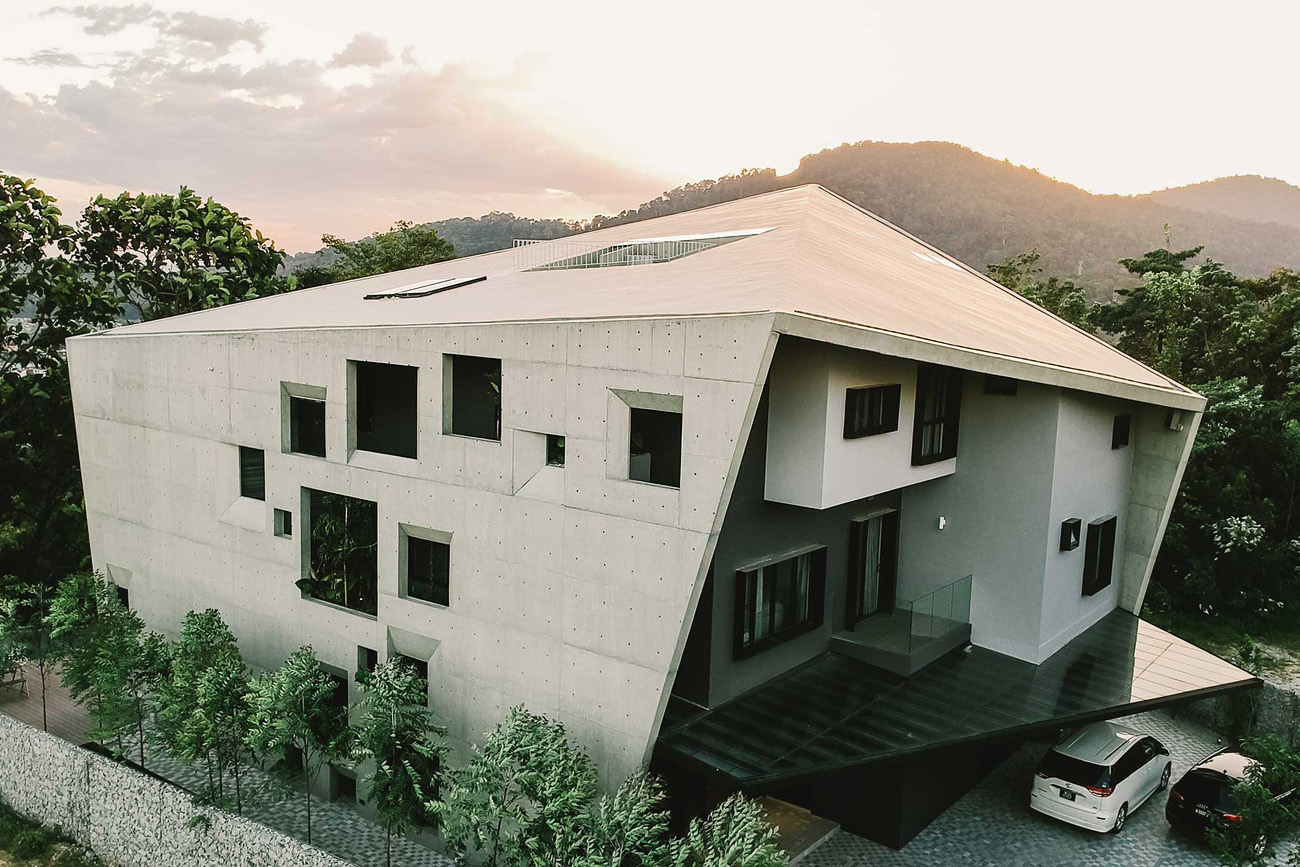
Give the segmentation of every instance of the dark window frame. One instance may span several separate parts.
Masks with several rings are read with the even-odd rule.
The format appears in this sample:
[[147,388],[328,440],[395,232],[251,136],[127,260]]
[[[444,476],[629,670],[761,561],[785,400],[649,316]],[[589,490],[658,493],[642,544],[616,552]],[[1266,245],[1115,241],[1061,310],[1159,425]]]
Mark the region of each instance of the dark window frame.
[[265,450],[242,446],[238,447],[239,459],[240,497],[263,501],[266,499],[265,480]]
[[[737,570],[735,581],[733,641],[733,659],[742,660],[771,647],[816,630],[823,625],[824,619],[827,548],[819,547],[747,569]],[[797,582],[797,562],[806,557],[809,561],[808,585],[801,595]],[[784,603],[791,614],[790,621],[778,623],[778,603],[784,589]],[[760,583],[769,600],[764,608],[759,608],[758,601]],[[759,614],[766,615],[765,634],[759,635]],[[801,613],[800,599],[807,600]],[[787,586],[780,587],[783,577]]]
[[1062,521],[1061,526],[1061,534],[1059,542],[1059,551],[1066,552],[1075,550],[1081,545],[1082,529],[1081,518],[1069,518]]
[[[500,443],[502,437],[503,367],[501,358],[449,353],[444,356],[444,434]],[[490,423],[486,421],[486,414],[475,403],[485,394],[492,395],[493,417]],[[463,366],[460,374],[455,370],[459,361]],[[466,367],[476,368],[466,373]],[[487,382],[477,382],[480,377]],[[457,389],[458,381],[463,388]]]
[[372,361],[352,360],[352,384],[355,389],[352,399],[352,408],[354,412],[355,450],[418,460],[419,420],[419,366]]
[[[289,453],[325,458],[326,454],[326,400],[289,394],[290,434]],[[315,423],[319,418],[319,424]]]
[[884,384],[871,386],[851,387],[846,389],[843,435],[845,439],[855,439],[898,431],[901,397],[901,384]]
[[1132,416],[1126,412],[1114,416],[1112,430],[1111,450],[1123,449],[1130,444]]
[[546,462],[547,466],[564,468],[565,464],[565,435],[545,434]]
[[1093,596],[1112,584],[1116,551],[1117,517],[1112,514],[1092,521],[1087,525],[1082,583],[1082,596]]
[[[632,406],[629,410],[628,444],[629,466],[628,477],[630,481],[677,489],[681,488],[681,466],[683,447],[683,413],[679,411]],[[655,462],[655,446],[646,444],[647,433],[653,432],[655,438],[659,440],[658,445],[664,445],[672,440],[670,427],[676,429],[676,456],[666,453],[660,453],[660,457],[668,457],[667,461]],[[643,478],[634,473],[633,459],[642,455],[650,455],[650,472]],[[650,428],[643,427],[644,423],[658,421],[657,426]]]
[[293,534],[293,513],[288,510],[276,508],[274,511],[274,535],[280,538],[292,538]]
[[962,370],[931,365],[920,365],[918,369],[915,403],[912,456],[912,466],[926,465],[955,458],[958,450],[959,423],[963,381]]
[[[403,596],[407,598],[442,607],[450,607],[450,570],[451,548],[450,543],[404,532],[405,542],[405,574],[403,578]],[[423,553],[414,550],[427,547],[428,551]]]

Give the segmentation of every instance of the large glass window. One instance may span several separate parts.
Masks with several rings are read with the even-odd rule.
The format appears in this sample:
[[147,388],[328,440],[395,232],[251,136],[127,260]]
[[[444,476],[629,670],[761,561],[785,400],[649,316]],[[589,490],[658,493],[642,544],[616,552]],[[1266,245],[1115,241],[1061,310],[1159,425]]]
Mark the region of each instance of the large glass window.
[[445,431],[451,434],[491,440],[501,440],[501,359],[461,355],[447,355],[444,373]]
[[737,573],[736,606],[737,613],[735,654],[739,659],[749,655],[770,643],[793,637],[819,625],[822,621],[825,573],[825,549],[817,549],[785,560]]
[[310,529],[308,573],[297,583],[305,595],[370,615],[377,614],[377,506],[376,502],[309,489],[307,525]]
[[922,364],[918,371],[914,427],[912,465],[928,464],[955,457],[957,452],[958,424],[961,398],[962,376],[959,370]]
[[417,389],[418,369],[410,366],[368,362],[355,362],[355,401],[356,449],[414,459],[417,455]]

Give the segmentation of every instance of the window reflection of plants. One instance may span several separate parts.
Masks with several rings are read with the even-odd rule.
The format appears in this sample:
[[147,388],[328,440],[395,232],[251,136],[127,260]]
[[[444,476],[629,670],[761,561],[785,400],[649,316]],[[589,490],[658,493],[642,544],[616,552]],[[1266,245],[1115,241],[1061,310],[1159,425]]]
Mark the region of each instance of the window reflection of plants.
[[377,614],[377,506],[374,502],[326,492],[310,491],[310,561],[308,575],[298,582],[299,588],[310,597],[372,615]]

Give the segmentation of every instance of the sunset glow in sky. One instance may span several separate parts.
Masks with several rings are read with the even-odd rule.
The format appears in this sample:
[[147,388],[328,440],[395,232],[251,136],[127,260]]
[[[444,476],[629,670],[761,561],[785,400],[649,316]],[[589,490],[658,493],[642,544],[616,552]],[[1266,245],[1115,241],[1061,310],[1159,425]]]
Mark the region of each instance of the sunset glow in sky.
[[153,0],[149,3],[80,5],[4,0],[0,14],[0,171],[37,177],[72,210],[97,191],[175,190],[182,182],[237,209],[289,250],[315,248],[322,231],[357,238],[404,218],[418,221],[504,210],[535,217],[578,217],[630,208],[672,186],[753,166],[793,170],[802,155],[849,141],[950,140],[1098,192],[1136,193],[1233,174],[1263,174],[1300,184],[1300,115],[1295,110],[1294,35],[1300,31],[1300,3],[1098,2],[1066,6],[1039,2],[828,2],[719,4],[704,2],[517,4],[296,0]]

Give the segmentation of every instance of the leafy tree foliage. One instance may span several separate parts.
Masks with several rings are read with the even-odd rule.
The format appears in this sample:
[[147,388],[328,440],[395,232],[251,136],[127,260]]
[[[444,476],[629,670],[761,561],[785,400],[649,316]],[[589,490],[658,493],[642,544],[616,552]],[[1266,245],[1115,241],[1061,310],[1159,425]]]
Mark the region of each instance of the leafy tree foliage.
[[408,221],[398,221],[387,231],[353,242],[331,235],[321,237],[331,264],[313,265],[294,272],[301,286],[311,286],[402,270],[452,259],[455,255],[452,245],[441,237],[436,230],[427,226],[418,226]]
[[588,757],[569,742],[563,725],[517,706],[490,734],[481,748],[476,748],[467,765],[451,774],[445,803],[438,809],[444,820],[445,836],[449,847],[462,855],[481,853],[489,867],[525,865],[566,865],[582,853],[586,839],[583,819],[596,791],[595,771]]
[[1277,736],[1246,739],[1239,749],[1255,761],[1243,780],[1232,788],[1236,806],[1232,814],[1235,818],[1210,829],[1207,836],[1212,850],[1224,865],[1239,867],[1268,863],[1276,844],[1300,828],[1300,814],[1294,801],[1294,792],[1300,789],[1300,756]]
[[54,639],[68,642],[69,649],[62,661],[61,678],[75,701],[87,703],[94,726],[90,735],[101,743],[114,745],[117,756],[125,756],[127,739],[134,740],[141,766],[146,768],[145,725],[149,716],[152,687],[166,671],[167,656],[165,642],[155,633],[146,633],[142,619],[122,606],[111,586],[98,575],[82,573],[70,576],[61,584],[51,606],[50,620]]
[[669,827],[669,815],[665,807],[663,787],[656,778],[638,771],[626,779],[615,792],[603,796],[593,809],[587,823],[587,840],[581,856],[574,861],[576,867],[654,867],[669,863],[672,849]]
[[777,830],[769,823],[761,805],[738,794],[727,799],[702,820],[694,818],[690,823],[686,835],[674,843],[673,864],[677,867],[786,867],[789,857],[777,844]]
[[1039,253],[1035,252],[1013,256],[1001,263],[988,266],[987,272],[990,277],[1008,288],[1013,290],[1052,313],[1069,322],[1085,329],[1090,328],[1090,315],[1092,308],[1085,289],[1067,280],[1062,280],[1054,276],[1043,279]]
[[111,199],[99,195],[86,208],[75,232],[74,262],[116,293],[129,314],[131,307],[144,319],[155,319],[273,294],[294,286],[276,275],[285,255],[239,214],[210,198],[205,200],[184,186],[177,194],[123,194]]
[[171,649],[171,666],[158,685],[155,724],[157,735],[171,756],[187,764],[199,760],[204,762],[208,778],[208,789],[204,799],[217,803],[225,803],[225,780],[228,773],[233,776],[235,809],[242,814],[243,797],[241,764],[246,755],[250,724],[248,673],[237,646],[235,637],[214,608],[200,613],[189,612],[184,619],[180,636]]
[[[66,646],[66,642],[55,639],[49,614],[54,592],[47,584],[23,582],[11,576],[7,581],[0,581],[0,648],[6,648],[13,657],[9,662],[23,661],[35,667],[39,678],[43,728],[48,732],[48,683],[56,665]],[[0,649],[0,671],[6,670],[5,650]]]
[[434,805],[439,796],[442,765],[446,752],[445,729],[434,722],[427,706],[427,685],[412,666],[399,659],[388,659],[358,678],[363,694],[357,737],[360,757],[372,760],[375,765],[369,781],[368,802],[376,808],[376,819],[386,832],[385,862],[391,866],[391,842],[394,834],[401,835],[413,827],[434,824],[437,817]]
[[[327,763],[348,758],[353,753],[353,740],[346,709],[335,702],[336,682],[321,666],[309,645],[294,651],[282,666],[253,680],[247,695],[250,712],[248,746],[261,756],[282,755],[272,766],[272,771],[283,778],[303,782],[307,824],[307,841],[311,843],[312,823],[310,783]],[[292,761],[287,753],[292,748],[301,759],[300,766]]]

